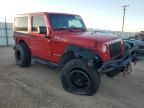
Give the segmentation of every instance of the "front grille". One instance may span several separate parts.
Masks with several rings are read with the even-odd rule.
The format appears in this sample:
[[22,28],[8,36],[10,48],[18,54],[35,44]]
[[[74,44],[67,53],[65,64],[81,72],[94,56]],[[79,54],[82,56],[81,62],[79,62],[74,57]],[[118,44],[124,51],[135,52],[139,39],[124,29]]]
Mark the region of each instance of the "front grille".
[[111,58],[118,56],[120,53],[121,55],[121,41],[117,41],[119,42],[111,43],[109,47],[110,47],[110,54]]

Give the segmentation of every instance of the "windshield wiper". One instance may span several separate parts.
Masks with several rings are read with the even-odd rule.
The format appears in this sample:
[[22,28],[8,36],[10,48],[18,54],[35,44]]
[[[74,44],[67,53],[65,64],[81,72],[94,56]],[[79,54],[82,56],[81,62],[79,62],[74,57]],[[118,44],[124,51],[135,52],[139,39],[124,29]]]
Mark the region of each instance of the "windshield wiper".
[[75,30],[79,30],[86,31],[86,29],[84,28],[71,28],[69,29],[70,31]]
[[74,32],[74,30],[79,30],[86,31],[86,29],[82,28],[57,28],[53,30],[68,30],[72,32]]
[[57,29],[53,29],[56,30],[69,30],[69,28],[55,28]]

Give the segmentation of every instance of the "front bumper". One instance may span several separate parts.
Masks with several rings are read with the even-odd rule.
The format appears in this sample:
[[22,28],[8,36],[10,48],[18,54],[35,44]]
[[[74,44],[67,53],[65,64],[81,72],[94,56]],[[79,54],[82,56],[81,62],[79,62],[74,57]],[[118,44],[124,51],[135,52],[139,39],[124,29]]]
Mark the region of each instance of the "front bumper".
[[112,60],[103,64],[98,70],[98,72],[102,73],[117,72],[117,73],[122,72],[127,68],[128,68],[131,63],[136,61],[136,58],[133,54],[133,53],[137,48],[138,47],[134,47],[131,49],[127,50],[123,56],[122,55],[121,59],[116,60]]

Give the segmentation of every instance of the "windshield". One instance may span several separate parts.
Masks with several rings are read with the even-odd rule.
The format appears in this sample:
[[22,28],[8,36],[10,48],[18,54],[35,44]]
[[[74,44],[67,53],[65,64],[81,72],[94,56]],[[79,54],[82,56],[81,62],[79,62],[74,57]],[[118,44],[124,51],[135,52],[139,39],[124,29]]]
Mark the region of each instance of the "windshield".
[[54,30],[61,30],[70,29],[68,30],[73,29],[79,29],[86,30],[86,29],[85,25],[80,16],[74,15],[69,15],[55,14],[51,14],[49,15],[53,29]]

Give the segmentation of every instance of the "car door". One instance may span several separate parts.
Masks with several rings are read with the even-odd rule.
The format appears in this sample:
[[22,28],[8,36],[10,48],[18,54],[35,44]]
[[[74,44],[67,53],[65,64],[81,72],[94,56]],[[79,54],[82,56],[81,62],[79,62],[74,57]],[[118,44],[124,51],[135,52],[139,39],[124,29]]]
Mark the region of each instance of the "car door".
[[47,17],[48,16],[42,15],[35,15],[31,17],[31,34],[30,32],[31,38],[31,48],[32,56],[35,57],[45,60],[50,60],[51,56],[51,40],[50,38],[46,38],[46,35],[48,34],[39,34],[37,28],[38,27],[47,27],[47,32],[48,30],[48,24],[46,23]]

